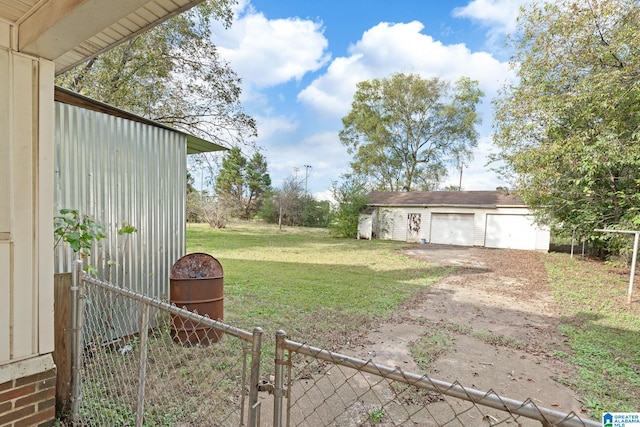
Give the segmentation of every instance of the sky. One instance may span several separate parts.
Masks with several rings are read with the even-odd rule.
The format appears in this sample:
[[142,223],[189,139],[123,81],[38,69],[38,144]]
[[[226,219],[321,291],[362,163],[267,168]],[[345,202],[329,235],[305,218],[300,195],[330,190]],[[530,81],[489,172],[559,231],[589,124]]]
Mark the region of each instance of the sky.
[[[397,72],[418,74],[424,78],[438,77],[453,82],[463,75],[477,80],[485,95],[479,109],[483,123],[477,128],[480,136],[473,160],[462,174],[462,190],[490,190],[507,185],[486,165],[491,146],[493,120],[491,102],[500,87],[514,78],[503,37],[514,30],[519,6],[528,0],[342,0],[239,0],[231,29],[215,24],[213,40],[222,56],[242,80],[242,103],[244,110],[256,120],[258,133],[257,144],[266,158],[273,187],[279,187],[287,177],[295,176],[305,183],[308,192],[320,199],[327,198],[332,184],[349,171],[352,158],[337,136],[342,127],[342,118],[348,114],[358,82],[388,77]],[[445,184],[458,185],[460,171],[452,170]]]

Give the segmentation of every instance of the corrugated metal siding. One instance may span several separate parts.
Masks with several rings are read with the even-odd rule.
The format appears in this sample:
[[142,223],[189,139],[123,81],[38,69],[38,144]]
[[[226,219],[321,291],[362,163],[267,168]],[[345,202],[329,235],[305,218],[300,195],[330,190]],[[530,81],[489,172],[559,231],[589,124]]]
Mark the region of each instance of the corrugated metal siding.
[[[167,298],[169,289],[169,272],[172,265],[185,251],[186,137],[179,133],[56,102],[55,109],[55,215],[63,208],[76,209],[104,226],[108,237],[100,242],[94,249],[89,262],[98,269],[100,278],[153,297]],[[69,271],[73,255],[71,250],[59,246],[56,255],[55,272]],[[117,231],[124,221],[139,229],[132,235],[118,235]]]

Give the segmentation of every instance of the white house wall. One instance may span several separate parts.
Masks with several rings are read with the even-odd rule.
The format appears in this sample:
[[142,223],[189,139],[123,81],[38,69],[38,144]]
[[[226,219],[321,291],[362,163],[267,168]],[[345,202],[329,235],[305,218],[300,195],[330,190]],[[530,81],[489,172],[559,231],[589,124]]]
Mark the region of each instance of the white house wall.
[[53,232],[51,207],[53,203],[52,161],[54,66],[52,62],[17,53],[9,49],[9,25],[0,22],[0,379],[12,375],[10,362],[46,355],[54,351],[53,317]]
[[[487,215],[530,215],[529,209],[525,207],[471,207],[467,208],[442,206],[428,207],[412,207],[401,206],[397,207],[378,207],[375,211],[373,217],[373,228],[377,238],[401,241],[407,241],[408,233],[408,214],[421,214],[421,221],[418,239],[432,243],[431,231],[432,214],[473,214],[474,225],[473,230],[473,246],[485,246]],[[537,227],[535,239],[535,250],[548,250],[550,237],[549,229],[545,227]]]
[[550,228],[546,226],[538,226],[536,233],[536,244],[535,249],[538,251],[548,251],[550,244]]
[[[170,267],[185,253],[186,136],[176,132],[57,102],[55,106],[55,213],[64,208],[75,209],[90,216],[106,228],[107,237],[96,246],[89,262],[98,269],[100,278],[149,296],[163,298],[168,298]],[[70,271],[72,253],[68,249],[57,247],[55,272]],[[117,231],[124,220],[139,230],[131,235],[118,235]]]

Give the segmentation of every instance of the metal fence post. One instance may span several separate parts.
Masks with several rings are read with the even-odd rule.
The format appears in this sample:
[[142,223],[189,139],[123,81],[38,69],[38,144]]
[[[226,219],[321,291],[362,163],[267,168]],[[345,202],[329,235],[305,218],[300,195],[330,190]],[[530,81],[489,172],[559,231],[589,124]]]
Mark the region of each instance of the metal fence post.
[[71,356],[72,360],[71,397],[71,420],[75,426],[79,421],[79,411],[81,403],[81,380],[82,358],[83,349],[82,346],[82,325],[84,305],[83,272],[82,260],[76,259],[73,263],[72,273],[71,294]]
[[258,399],[258,389],[260,373],[261,347],[261,339],[263,332],[262,328],[256,327],[253,331],[253,336],[251,356],[251,374],[249,388],[249,427],[258,427],[260,409]]
[[273,427],[282,427],[282,415],[284,388],[284,367],[286,363],[284,360],[284,348],[283,343],[286,337],[286,333],[282,330],[278,330],[276,333],[275,366],[275,381],[273,395],[274,393],[274,410]]
[[147,347],[149,323],[149,305],[141,301],[141,308],[139,326],[139,333],[140,343],[138,390],[138,396],[136,412],[136,427],[142,427],[144,420],[144,407],[145,387],[147,360]]

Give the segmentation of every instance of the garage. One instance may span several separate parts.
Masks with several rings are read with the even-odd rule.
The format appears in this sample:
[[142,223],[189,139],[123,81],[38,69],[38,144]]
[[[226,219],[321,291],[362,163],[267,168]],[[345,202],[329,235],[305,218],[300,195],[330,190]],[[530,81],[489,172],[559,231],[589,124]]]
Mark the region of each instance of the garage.
[[532,216],[528,215],[487,214],[486,219],[486,223],[485,246],[491,248],[534,250],[536,249],[536,227]]
[[474,224],[474,214],[446,213],[433,213],[431,216],[431,243],[440,244],[447,244],[465,246],[473,246]]
[[368,231],[373,238],[388,239],[407,242],[441,244],[527,250],[548,251],[550,239],[550,227],[534,223],[534,213],[515,192],[504,190],[493,191],[416,191],[402,192],[376,191],[369,194],[366,212],[373,212],[371,225],[365,221],[359,224],[359,233],[365,236]]

